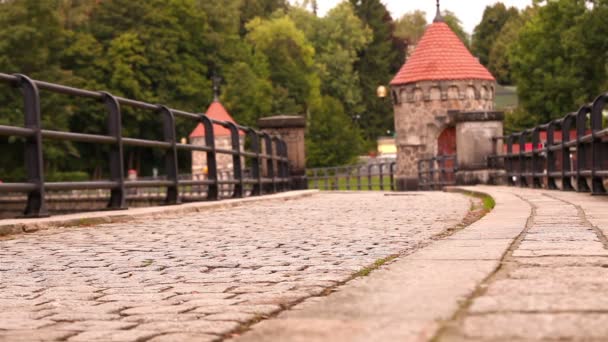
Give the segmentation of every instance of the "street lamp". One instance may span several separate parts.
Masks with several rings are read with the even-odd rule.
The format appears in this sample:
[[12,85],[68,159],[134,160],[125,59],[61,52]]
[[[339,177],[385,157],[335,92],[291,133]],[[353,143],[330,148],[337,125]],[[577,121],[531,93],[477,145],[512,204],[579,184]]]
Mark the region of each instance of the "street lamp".
[[380,85],[377,89],[377,95],[379,98],[383,98],[387,97],[388,93],[387,87]]

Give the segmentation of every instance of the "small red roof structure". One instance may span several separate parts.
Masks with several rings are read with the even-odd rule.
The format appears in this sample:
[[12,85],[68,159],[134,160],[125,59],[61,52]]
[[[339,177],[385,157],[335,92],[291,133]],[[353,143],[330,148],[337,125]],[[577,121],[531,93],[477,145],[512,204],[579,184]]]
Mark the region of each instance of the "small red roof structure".
[[[205,114],[210,118],[215,120],[236,123],[229,113],[228,113],[223,105],[219,101],[215,100],[208,108]],[[230,136],[230,130],[218,124],[214,124],[213,127],[215,137]],[[205,137],[205,130],[203,124],[199,123],[189,136],[190,138]],[[239,135],[243,136],[245,134],[239,129]]]
[[392,85],[400,85],[422,81],[455,80],[483,80],[496,81],[492,75],[469,51],[458,37],[443,20],[437,20],[428,27],[413,53],[390,83]]

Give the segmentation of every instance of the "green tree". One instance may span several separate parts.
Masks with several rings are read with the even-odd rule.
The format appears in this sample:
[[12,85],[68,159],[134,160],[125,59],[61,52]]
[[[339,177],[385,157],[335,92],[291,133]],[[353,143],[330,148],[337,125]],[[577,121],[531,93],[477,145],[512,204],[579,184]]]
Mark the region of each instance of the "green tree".
[[320,102],[319,100],[311,109],[312,115],[310,122],[306,139],[307,155],[307,167],[318,167],[342,165],[350,164],[356,161],[357,156],[361,151],[363,142],[357,129],[354,128],[350,119],[345,113],[340,101],[325,95]]
[[517,41],[520,29],[524,26],[526,14],[525,13],[520,16],[513,16],[504,24],[499,34],[495,40],[491,48],[488,60],[490,61],[487,66],[490,71],[496,78],[499,84],[513,84],[514,81],[511,72],[511,66],[509,58],[509,52],[514,43]]
[[372,30],[372,40],[364,49],[359,52],[359,58],[354,69],[358,72],[360,80],[359,85],[363,98],[363,111],[359,113],[349,113],[361,115],[361,125],[368,143],[374,144],[377,137],[385,134],[387,130],[393,130],[394,125],[393,110],[390,101],[379,99],[375,96],[377,87],[381,85],[387,85],[404,62],[404,52],[394,39],[394,27],[392,19],[387,9],[380,0],[350,0],[358,17]]
[[355,85],[359,85],[359,76],[354,67],[358,59],[358,53],[371,41],[371,30],[365,26],[355,14],[351,4],[344,2],[327,13],[326,17],[320,18],[302,8],[291,8],[289,15],[300,29],[305,32],[308,38],[314,46],[316,51],[315,56],[317,71],[321,81],[321,92],[338,100],[342,103],[347,113],[358,113],[362,111],[362,98],[361,89]]
[[608,14],[608,1],[596,1],[593,7],[589,7],[585,0],[558,0],[548,2],[536,8],[536,13],[520,30],[517,41],[510,51],[510,61],[513,75],[518,87],[518,93],[523,109],[533,117],[536,123],[545,122],[571,111],[576,110],[578,106],[591,100],[601,92],[606,83],[606,72],[608,44],[608,34],[605,19]]
[[[278,10],[287,10],[288,6],[287,0],[242,0],[240,8],[240,20],[241,34],[244,35],[247,33],[247,23],[258,17],[264,19],[269,18],[271,14]],[[222,3],[221,1],[217,1],[218,5]]]
[[293,21],[287,15],[265,20],[258,18],[254,19],[246,25],[248,30],[247,39],[252,45],[257,53],[263,54],[270,66],[270,77],[273,87],[273,94],[272,113],[306,113],[311,103],[319,97],[319,79],[315,72],[315,50],[303,32],[297,28]]
[[[61,52],[64,48],[64,31],[53,0],[22,0],[0,3],[0,70],[5,73],[21,73],[33,78],[57,82],[66,82],[72,76],[60,67]],[[0,154],[2,158],[0,164],[0,179],[5,180],[23,180],[22,139],[0,137]],[[67,104],[65,96],[58,96],[43,92],[41,98],[42,125],[47,129],[55,129],[66,130],[73,112]],[[23,125],[22,94],[3,84],[0,93],[0,124]],[[69,141],[55,144],[44,144],[45,167],[49,172],[67,165],[63,156],[76,153],[74,147]]]
[[461,21],[456,15],[456,14],[448,10],[442,11],[442,16],[445,22],[450,28],[460,39],[466,47],[470,49],[470,37],[468,33],[464,29]]
[[395,22],[395,31],[394,35],[400,39],[407,41],[408,45],[416,45],[424,33],[426,29],[427,24],[426,17],[426,13],[423,11],[417,10],[405,14],[399,19]]
[[493,46],[497,40],[504,25],[513,18],[519,17],[519,13],[517,9],[513,7],[507,8],[503,3],[499,2],[491,6],[486,6],[481,22],[475,27],[472,38],[472,51],[479,59],[482,64],[486,66],[491,64],[490,55]]

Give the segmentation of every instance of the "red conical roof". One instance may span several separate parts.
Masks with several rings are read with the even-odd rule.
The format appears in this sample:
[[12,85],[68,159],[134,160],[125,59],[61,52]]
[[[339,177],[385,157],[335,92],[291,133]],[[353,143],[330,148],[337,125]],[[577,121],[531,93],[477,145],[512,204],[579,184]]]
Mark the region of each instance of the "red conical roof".
[[445,22],[435,22],[428,27],[413,53],[390,83],[392,85],[397,85],[423,81],[456,80],[471,80],[469,79],[495,81],[495,79],[489,71],[482,65],[478,61],[469,51],[458,37],[449,27]]
[[[214,101],[207,110],[205,114],[210,118],[215,120],[236,123],[229,113],[226,110],[222,104],[218,101]],[[230,130],[218,124],[214,124],[213,127],[215,137],[222,136],[230,136]],[[203,125],[199,123],[189,136],[190,138],[199,137],[205,137],[205,130]],[[239,135],[244,135],[244,133],[239,130]]]

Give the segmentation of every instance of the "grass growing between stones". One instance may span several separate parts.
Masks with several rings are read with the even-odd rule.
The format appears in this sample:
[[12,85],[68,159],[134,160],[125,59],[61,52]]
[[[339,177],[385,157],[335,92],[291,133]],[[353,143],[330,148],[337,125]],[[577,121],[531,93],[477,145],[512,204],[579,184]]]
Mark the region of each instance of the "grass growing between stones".
[[376,261],[371,265],[365,268],[354,274],[353,278],[358,277],[363,277],[367,276],[373,271],[379,268],[383,265],[388,263],[398,257],[398,255],[392,255],[385,258],[380,259]]

